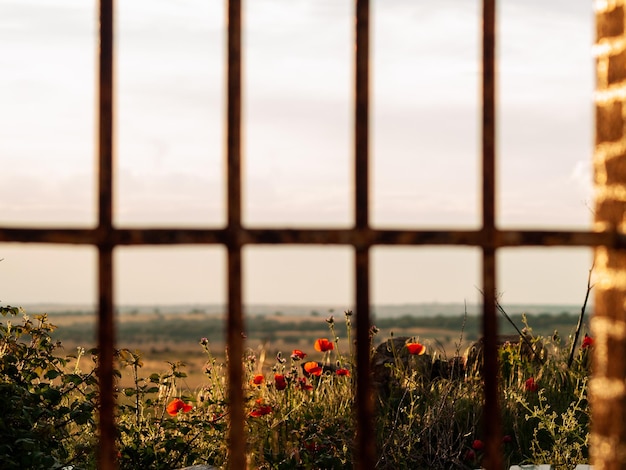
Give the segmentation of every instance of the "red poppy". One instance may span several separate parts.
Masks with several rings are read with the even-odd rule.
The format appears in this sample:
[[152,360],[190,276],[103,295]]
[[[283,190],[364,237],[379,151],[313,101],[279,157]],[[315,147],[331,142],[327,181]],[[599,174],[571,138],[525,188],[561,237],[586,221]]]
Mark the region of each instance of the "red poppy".
[[340,368],[336,370],[336,374],[339,376],[348,376],[350,375],[350,371],[348,369],[342,368]]
[[313,386],[307,382],[306,378],[299,378],[298,381],[298,387],[303,390],[312,390],[313,388]]
[[275,388],[278,390],[283,390],[287,387],[287,383],[284,375],[282,374],[275,374],[274,378],[275,382]]
[[304,445],[306,449],[310,452],[315,453],[321,450],[322,446],[317,442],[305,442]]
[[531,377],[525,381],[525,390],[531,392],[535,392],[539,389],[538,385],[535,381],[534,377]]
[[593,346],[594,341],[593,338],[585,334],[585,336],[582,342],[581,348],[584,349]]
[[294,349],[292,352],[291,358],[294,360],[300,360],[305,358],[307,354],[302,351],[298,349]]
[[470,449],[468,449],[465,454],[464,456],[465,460],[469,461],[473,461],[476,457],[476,455],[474,451]]
[[268,405],[260,405],[251,411],[249,415],[252,417],[260,417],[271,413],[272,411],[272,407]]
[[261,385],[264,381],[264,376],[260,374],[257,375],[256,374],[252,380],[251,379],[251,384],[256,385]]
[[513,439],[512,438],[510,435],[504,435],[502,439],[502,442],[506,444],[507,443],[511,443]]
[[473,441],[472,445],[472,449],[477,450],[482,450],[484,447],[484,442],[478,439],[477,439]]
[[323,352],[329,351],[334,349],[334,344],[326,338],[320,338],[315,341],[314,348],[316,351]]
[[176,398],[168,404],[166,409],[167,413],[173,416],[177,415],[179,411],[188,412],[192,410],[192,405],[186,403],[179,398]]
[[423,345],[419,343],[407,343],[406,346],[410,354],[415,355],[422,355],[426,352],[426,347]]
[[304,371],[309,374],[317,376],[321,375],[323,371],[318,362],[312,361],[304,364]]

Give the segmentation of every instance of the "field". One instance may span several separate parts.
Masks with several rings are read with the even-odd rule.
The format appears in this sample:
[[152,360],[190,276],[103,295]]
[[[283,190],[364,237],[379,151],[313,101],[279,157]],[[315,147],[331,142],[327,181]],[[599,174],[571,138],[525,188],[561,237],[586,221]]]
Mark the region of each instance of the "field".
[[[199,344],[201,338],[208,338],[213,355],[222,361],[225,348],[224,315],[199,311],[182,312],[156,308],[150,311],[132,311],[118,315],[118,348],[139,352],[142,359],[144,373],[161,372],[168,368],[168,362],[181,362],[185,364],[187,386],[192,390],[201,385],[204,375],[202,371],[207,357]],[[246,345],[260,357],[273,358],[279,351],[288,356],[293,349],[310,350],[316,338],[329,337],[328,324],[323,320],[331,315],[337,316],[336,331],[341,346],[347,353],[346,327],[343,321],[343,312],[325,312],[324,316],[314,310],[310,315],[294,314],[279,311],[269,314],[257,314],[246,317]],[[460,314],[455,316],[436,315],[428,317],[418,317],[407,315],[378,319],[375,323],[379,331],[374,340],[375,344],[385,340],[392,335],[414,337],[444,357],[450,358],[463,353],[471,343],[479,339],[480,321],[477,316]],[[95,331],[96,319],[93,313],[53,311],[49,315],[50,322],[59,327],[51,336],[62,342],[65,354],[78,347],[87,349],[95,347]],[[578,318],[576,314],[564,312],[558,314],[540,313],[528,317],[528,323],[536,336],[552,336],[556,330],[565,339],[574,331]],[[516,329],[501,317],[500,328],[501,334],[514,334]],[[525,326],[521,313],[511,313],[512,319],[520,330]]]
[[[117,384],[117,459],[121,470],[140,468],[168,469],[206,462],[219,468],[228,466],[228,400],[224,366],[223,316],[199,311],[175,312],[157,311],[119,314],[118,321],[120,379]],[[251,315],[247,318],[246,339],[249,348],[242,358],[247,456],[249,469],[350,468],[355,444],[354,395],[354,356],[349,350],[354,316],[340,313],[325,317],[317,313],[306,316],[277,312],[271,315]],[[375,469],[479,469],[485,448],[482,380],[476,354],[466,362],[438,360],[458,355],[478,336],[479,320],[476,316],[438,316],[430,317],[405,316],[376,319],[375,344],[394,334],[398,341],[381,356],[374,353],[371,379],[376,401],[375,437],[378,457]],[[48,317],[0,306],[0,417],[0,467],[8,469],[33,468],[96,468],[99,389],[93,366],[94,315],[76,312],[52,312]],[[505,342],[499,351],[499,400],[502,416],[502,450],[506,465],[551,462],[558,470],[589,462],[589,412],[587,394],[593,338],[587,337],[574,343],[570,334],[579,318],[571,314],[537,314],[527,319],[540,355],[527,353],[526,343]],[[526,318],[511,313],[512,322],[502,322],[502,334],[523,328]]]

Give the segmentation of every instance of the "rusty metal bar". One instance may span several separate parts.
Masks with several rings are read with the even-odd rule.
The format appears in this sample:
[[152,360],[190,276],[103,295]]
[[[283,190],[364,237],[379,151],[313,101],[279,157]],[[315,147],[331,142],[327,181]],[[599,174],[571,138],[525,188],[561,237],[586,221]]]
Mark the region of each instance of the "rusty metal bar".
[[369,187],[368,183],[369,177],[369,0],[356,0],[355,63],[355,133],[354,137],[355,153],[355,209],[356,227],[360,229],[368,228],[369,218]]
[[357,445],[355,459],[355,468],[363,470],[373,468],[377,458],[374,422],[374,403],[370,383],[370,351],[369,286],[370,277],[369,268],[369,248],[357,248],[355,253],[356,289],[356,331],[357,335],[356,348],[357,375],[356,380],[356,403]]
[[496,10],[495,0],[483,0],[483,19],[482,96],[482,220],[484,236],[482,258],[482,281],[484,297],[482,325],[484,340],[484,398],[485,396],[483,430],[486,444],[484,466],[488,470],[498,470],[503,468],[503,459],[501,451],[501,419],[498,401],[498,379],[497,338],[498,328],[496,310],[496,238],[495,219],[496,209],[495,204],[496,188],[495,179],[496,175],[495,140],[496,131],[495,90],[495,50]]
[[[324,244],[360,246],[368,245],[435,246],[472,246],[481,247],[485,245],[483,230],[459,230],[451,229],[421,230],[367,229],[335,229],[331,228],[305,229],[258,228],[252,229],[242,228],[239,233],[241,244],[295,244],[320,245]],[[626,249],[626,235],[615,231],[599,232],[577,231],[515,230],[495,230],[493,244],[496,248],[507,247],[537,246],[586,247],[604,246],[614,249]],[[228,229],[144,228],[120,229],[113,228],[105,235],[111,244],[132,246],[141,245],[208,245],[212,244],[227,245]],[[41,228],[0,228],[0,242],[72,244],[83,245],[98,245],[105,239],[99,229]]]
[[117,468],[115,445],[116,430],[114,416],[115,411],[113,368],[115,340],[113,294],[113,274],[112,245],[107,242],[106,238],[112,227],[113,149],[113,63],[114,7],[113,0],[100,0],[99,82],[98,139],[98,231],[101,235],[98,246],[98,372],[100,399],[99,408],[99,428],[98,469],[103,470],[112,470]]
[[369,287],[370,283],[369,266],[369,241],[367,235],[369,228],[369,75],[369,0],[356,0],[355,11],[355,122],[354,144],[355,148],[355,231],[351,237],[356,249],[355,256],[356,333],[356,359],[357,365],[356,390],[357,442],[355,460],[355,468],[360,469],[372,468],[377,457],[374,427],[374,405],[370,381],[370,343],[369,332],[371,323]]
[[113,291],[113,270],[112,251],[111,247],[100,246],[98,254],[98,288],[99,292],[98,301],[98,372],[100,399],[99,410],[99,431],[98,466],[99,470],[111,470],[117,468],[115,445],[116,427],[114,419],[115,400],[114,395],[114,382],[113,367],[115,339]]
[[230,412],[229,445],[229,455],[228,464],[231,469],[246,469],[246,442],[243,385],[243,367],[241,359],[243,355],[243,335],[244,331],[242,291],[241,214],[241,119],[242,97],[242,43],[241,39],[242,15],[242,0],[228,0],[227,60],[228,64],[227,75],[227,191],[228,201],[227,216],[228,282],[228,291],[227,295],[228,307],[227,330],[228,360],[228,388]]
[[116,229],[112,227],[114,84],[114,55],[113,44],[114,0],[100,0],[98,119],[98,225],[96,229],[0,227],[0,242],[88,244],[98,248],[98,310],[99,380],[100,384],[98,469],[116,469],[113,379],[113,356],[115,343],[113,273],[113,248],[118,245],[222,244],[228,249],[228,306],[227,334],[229,361],[228,375],[230,408],[229,464],[232,469],[246,468],[246,441],[241,359],[243,351],[243,331],[242,246],[246,244],[333,244],[352,245],[355,249],[357,332],[357,406],[358,426],[356,468],[371,468],[376,458],[373,427],[373,406],[369,385],[369,353],[370,301],[369,251],[372,245],[464,245],[482,248],[482,282],[484,294],[483,331],[485,338],[485,419],[486,457],[483,463],[488,470],[503,468],[500,448],[501,420],[498,404],[496,347],[497,319],[495,308],[496,278],[496,252],[498,248],[510,246],[581,246],[626,249],[626,235],[614,230],[604,232],[521,230],[497,230],[495,226],[496,176],[495,139],[495,54],[496,0],[483,0],[482,151],[483,180],[482,193],[482,228],[478,230],[378,230],[369,228],[369,147],[369,0],[356,0],[355,97],[355,227],[351,229],[244,229],[241,224],[241,148],[242,64],[241,44],[242,0],[228,0],[227,164],[228,224],[226,229],[162,229],[152,228]]

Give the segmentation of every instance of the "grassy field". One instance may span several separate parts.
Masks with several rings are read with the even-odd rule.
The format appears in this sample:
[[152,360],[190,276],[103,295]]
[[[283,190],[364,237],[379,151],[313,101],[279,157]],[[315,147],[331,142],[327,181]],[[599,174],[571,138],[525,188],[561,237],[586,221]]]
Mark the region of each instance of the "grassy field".
[[[200,338],[208,338],[212,352],[219,361],[223,360],[225,347],[223,315],[207,314],[201,312],[169,313],[165,310],[118,315],[118,347],[140,352],[143,363],[143,372],[147,375],[165,370],[169,367],[168,362],[181,362],[186,364],[187,384],[192,389],[198,387],[203,381],[203,372],[206,356],[199,344]],[[380,329],[374,341],[378,343],[386,339],[392,334],[396,336],[412,336],[429,346],[430,350],[449,358],[463,353],[469,345],[479,337],[480,319],[475,316],[448,316],[416,317],[406,316],[378,319],[375,325]],[[247,317],[246,346],[256,353],[259,358],[274,358],[279,351],[288,356],[294,348],[309,352],[317,338],[331,336],[323,316],[306,316],[277,313],[268,315],[256,315]],[[95,346],[96,317],[92,314],[72,312],[51,312],[49,316],[51,323],[59,327],[53,334],[53,338],[61,341],[66,353],[78,347],[87,349]],[[535,335],[552,336],[556,330],[564,339],[573,332],[578,319],[576,315],[564,313],[560,314],[540,314],[529,317],[528,322]],[[347,353],[346,329],[342,315],[337,315],[336,332],[340,339],[340,347]],[[514,329],[503,317],[500,321],[500,329],[503,334],[515,333]],[[511,317],[520,330],[524,326],[522,315],[514,312]],[[264,360],[258,363],[259,371],[263,370]]]
[[[119,466],[122,470],[140,468],[169,469],[199,463],[227,467],[228,403],[226,378],[223,366],[223,317],[196,312],[140,312],[119,316],[118,332],[122,381],[117,384],[116,424]],[[340,314],[331,322],[318,315],[313,318],[285,314],[249,316],[246,326],[248,351],[242,357],[248,468],[350,468],[355,443],[354,396],[354,359],[348,352],[354,317]],[[371,377],[376,399],[375,436],[379,469],[418,468],[468,470],[481,467],[486,438],[481,369],[466,367],[462,376],[433,358],[454,356],[478,335],[479,317],[415,317],[376,319],[379,329],[375,343],[393,336],[415,336],[415,341],[398,340],[391,362],[377,362]],[[25,316],[16,308],[5,308],[0,326],[0,371],[2,415],[12,426],[0,426],[0,441],[13,444],[0,446],[0,468],[60,468],[68,463],[87,469],[96,468],[98,384],[90,366],[97,358],[89,351],[72,358],[66,354],[93,346],[95,316],[54,313],[49,317],[56,330],[41,316]],[[588,462],[590,416],[587,395],[593,337],[573,343],[571,338],[577,315],[534,315],[528,322],[546,355],[540,360],[527,354],[523,344],[505,343],[499,350],[498,397],[502,415],[502,452],[507,464],[552,462],[558,469]],[[512,315],[513,322],[521,329],[525,319]]]

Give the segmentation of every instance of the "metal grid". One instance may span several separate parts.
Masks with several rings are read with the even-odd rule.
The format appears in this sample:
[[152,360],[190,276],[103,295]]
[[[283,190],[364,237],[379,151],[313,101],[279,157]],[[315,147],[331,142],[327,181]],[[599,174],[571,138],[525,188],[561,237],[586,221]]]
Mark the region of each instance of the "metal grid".
[[[227,332],[228,348],[232,357],[241,357],[243,351],[242,264],[241,247],[250,244],[331,244],[352,246],[355,251],[357,350],[357,389],[356,402],[357,430],[356,469],[370,468],[377,459],[373,428],[373,404],[369,382],[369,351],[370,305],[369,301],[370,269],[369,250],[374,245],[458,245],[473,246],[482,249],[482,289],[485,295],[482,326],[485,339],[485,413],[488,423],[485,429],[486,451],[484,465],[486,469],[501,469],[503,462],[499,449],[501,424],[497,400],[496,353],[497,318],[495,309],[496,275],[495,259],[497,248],[519,246],[549,246],[626,248],[626,236],[615,232],[521,230],[498,230],[495,225],[495,136],[496,126],[495,103],[495,33],[496,27],[495,0],[483,0],[482,85],[482,227],[477,230],[381,230],[369,227],[369,58],[370,16],[369,0],[355,0],[354,127],[355,226],[348,229],[251,229],[241,226],[241,64],[242,0],[229,0],[227,11],[228,36],[227,139],[227,227],[222,229],[150,228],[123,229],[114,227],[112,221],[114,89],[114,0],[99,0],[99,43],[98,226],[93,229],[49,228],[16,228],[0,227],[0,242],[47,243],[89,245],[98,248],[98,340],[100,355],[99,379],[101,392],[98,465],[103,470],[116,469],[113,379],[113,359],[115,343],[113,292],[113,248],[124,245],[216,244],[226,246],[228,254],[228,309]],[[229,436],[230,468],[243,469],[246,465],[242,380],[243,372],[239,361],[230,361],[228,371],[231,426]]]

